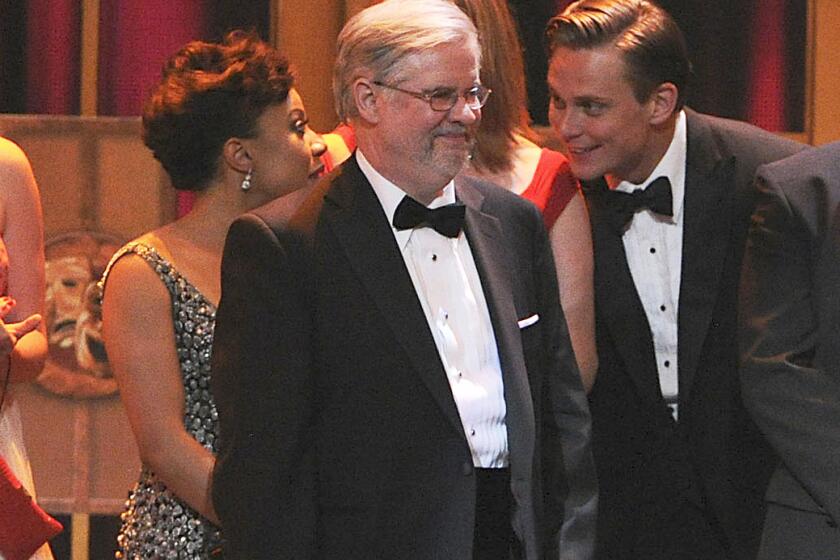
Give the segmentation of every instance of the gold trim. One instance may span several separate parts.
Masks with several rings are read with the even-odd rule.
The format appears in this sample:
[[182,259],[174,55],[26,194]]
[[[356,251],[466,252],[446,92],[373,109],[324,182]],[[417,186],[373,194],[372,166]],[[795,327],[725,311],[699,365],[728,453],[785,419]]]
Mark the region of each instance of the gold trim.
[[89,560],[90,538],[90,515],[83,513],[73,513],[71,516],[71,560]]
[[777,134],[781,136],[801,143],[810,144],[812,141],[812,135],[807,132],[778,132]]
[[811,133],[814,145],[819,145],[840,139],[840,106],[837,102],[837,93],[840,89],[840,76],[837,72],[837,54],[840,50],[840,37],[836,32],[840,23],[840,3],[836,0],[811,0],[814,7],[814,47],[813,64],[814,68],[813,87],[813,129]]
[[815,117],[815,84],[816,44],[816,0],[808,0],[807,11],[806,49],[805,58],[805,92],[804,115],[803,121],[805,137],[803,141],[809,144],[813,144],[814,140],[816,124]]
[[269,5],[270,28],[269,33],[270,33],[269,42],[276,48],[280,48],[280,36],[281,22],[280,20],[282,12],[282,0],[272,0]]
[[81,77],[80,84],[81,116],[96,116],[98,109],[98,57],[99,35],[99,14],[100,4],[99,0],[83,0],[82,4],[81,49]]

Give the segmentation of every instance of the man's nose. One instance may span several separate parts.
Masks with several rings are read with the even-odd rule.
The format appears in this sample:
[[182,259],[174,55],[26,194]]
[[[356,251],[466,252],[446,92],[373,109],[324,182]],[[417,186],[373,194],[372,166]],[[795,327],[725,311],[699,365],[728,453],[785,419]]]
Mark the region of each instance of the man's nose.
[[572,139],[580,135],[582,130],[582,123],[580,117],[573,111],[566,110],[555,117],[552,121],[555,129],[561,138],[565,140]]
[[449,110],[449,117],[451,121],[466,124],[472,124],[478,121],[481,115],[480,109],[473,109],[469,107],[464,96],[460,96],[455,105]]

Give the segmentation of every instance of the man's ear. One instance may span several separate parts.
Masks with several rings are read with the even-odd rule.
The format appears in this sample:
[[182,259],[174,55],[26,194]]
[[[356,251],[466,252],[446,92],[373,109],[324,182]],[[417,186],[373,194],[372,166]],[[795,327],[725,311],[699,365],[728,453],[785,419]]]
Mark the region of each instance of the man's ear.
[[230,168],[242,173],[246,173],[253,168],[253,161],[245,140],[235,137],[230,137],[224,144],[222,150],[222,157],[226,165]]
[[666,122],[672,115],[676,109],[678,101],[679,93],[678,89],[672,82],[664,82],[656,87],[651,96],[651,109],[650,122],[654,125],[660,125]]
[[375,85],[370,79],[362,77],[355,80],[351,86],[353,99],[360,117],[366,121],[373,123],[377,123],[379,119],[379,108],[376,103],[381,99]]

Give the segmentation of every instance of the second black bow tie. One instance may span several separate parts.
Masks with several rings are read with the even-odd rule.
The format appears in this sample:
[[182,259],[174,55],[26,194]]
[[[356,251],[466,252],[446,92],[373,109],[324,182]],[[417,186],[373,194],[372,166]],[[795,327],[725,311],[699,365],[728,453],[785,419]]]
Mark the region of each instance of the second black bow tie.
[[613,190],[604,192],[606,216],[612,228],[621,235],[636,212],[642,209],[649,209],[658,214],[669,216],[673,216],[673,202],[670,182],[667,177],[663,176],[654,180],[643,190],[639,190],[629,193]]
[[431,209],[423,205],[409,196],[405,196],[396,208],[393,219],[393,226],[399,230],[412,229],[418,227],[430,227],[442,235],[453,238],[458,236],[463,226],[465,211],[465,206],[458,202]]

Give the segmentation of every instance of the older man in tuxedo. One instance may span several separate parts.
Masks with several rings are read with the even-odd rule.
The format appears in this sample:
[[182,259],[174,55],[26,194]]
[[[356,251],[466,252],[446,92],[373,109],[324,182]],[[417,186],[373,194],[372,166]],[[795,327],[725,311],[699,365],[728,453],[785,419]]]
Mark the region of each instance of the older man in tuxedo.
[[452,181],[467,159],[480,110],[490,93],[479,81],[480,53],[474,25],[452,4],[442,0],[386,0],[352,17],[339,37],[334,86],[340,116],[353,124],[359,148],[351,158],[321,183],[293,216],[282,199],[241,217],[230,229],[223,262],[223,294],[217,318],[213,388],[220,412],[222,443],[212,493],[232,558],[479,560],[590,558],[596,499],[588,410],[558,299],[550,246],[537,209],[504,190],[476,182]]
[[840,142],[817,148],[760,168],[756,179],[760,194],[747,245],[741,291],[742,323],[742,394],[747,407],[781,459],[767,489],[767,513],[759,556],[761,560],[799,558],[840,559],[840,354],[840,168]]
[[685,560],[752,559],[757,549],[763,515],[763,493],[776,460],[740,401],[737,364],[737,293],[743,247],[755,197],[751,182],[757,166],[794,153],[801,146],[743,123],[703,115],[684,108],[690,66],[682,33],[668,13],[649,0],[583,0],[573,3],[549,23],[551,121],[568,149],[572,171],[582,180],[591,215],[595,269],[596,333],[599,367],[590,400],[593,422],[593,445],[600,489],[598,556],[604,559]]

